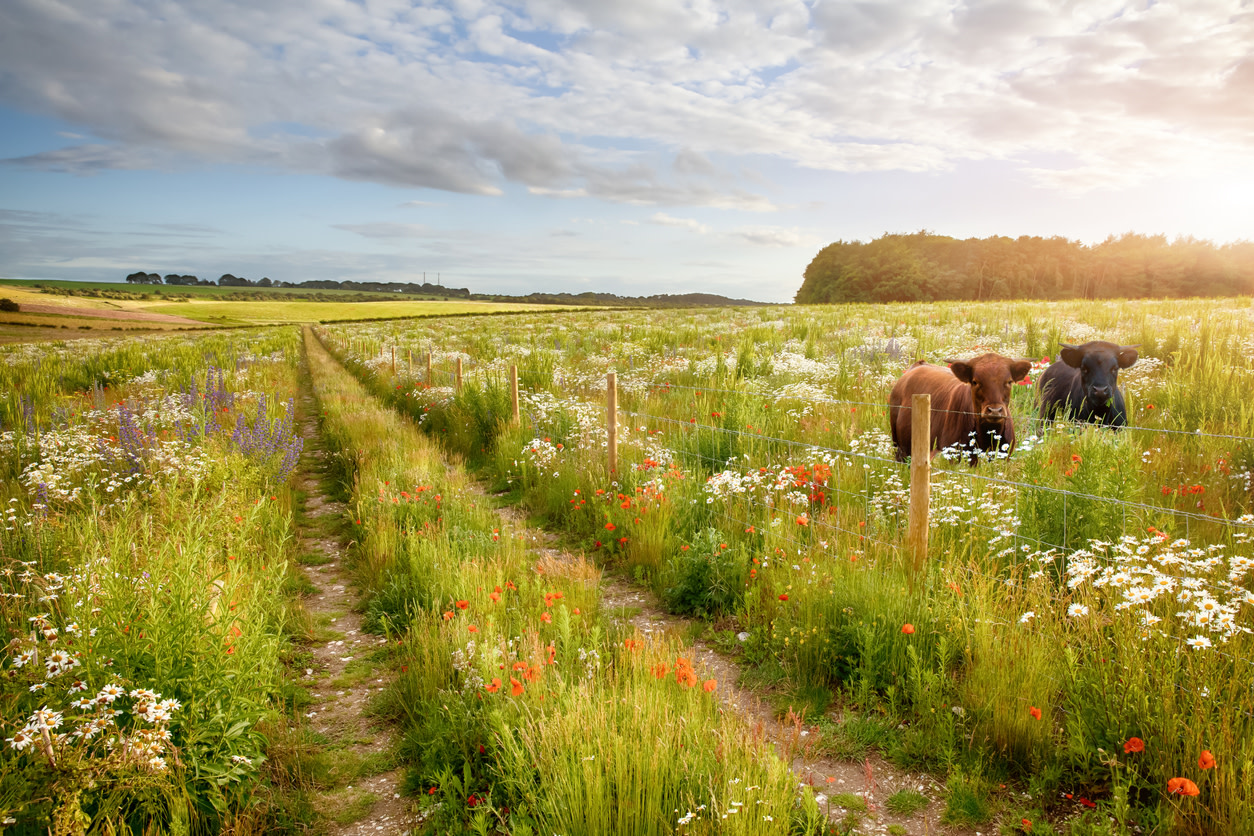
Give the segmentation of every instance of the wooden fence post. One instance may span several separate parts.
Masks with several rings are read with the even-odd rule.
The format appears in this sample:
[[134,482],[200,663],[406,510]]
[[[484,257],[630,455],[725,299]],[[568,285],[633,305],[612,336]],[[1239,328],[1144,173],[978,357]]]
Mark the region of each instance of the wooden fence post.
[[426,359],[426,376],[425,380],[428,386],[432,386],[432,352],[428,351]]
[[396,367],[395,353],[396,355],[395,346],[394,344],[391,348],[391,371],[394,376]]
[[511,383],[512,424],[517,425],[520,421],[518,375],[517,365],[513,364],[510,368]]
[[457,359],[455,381],[455,389],[459,394],[462,388],[463,364],[462,357],[461,359],[460,355]]
[[608,468],[611,476],[616,473],[617,465],[617,396],[616,373],[611,371],[607,375],[607,426]]
[[412,348],[407,348],[407,360],[408,376],[412,378],[413,374],[413,367]]
[[912,398],[912,425],[908,537],[912,558],[911,583],[923,570],[928,552],[929,526],[931,441],[930,432],[930,394],[914,394]]

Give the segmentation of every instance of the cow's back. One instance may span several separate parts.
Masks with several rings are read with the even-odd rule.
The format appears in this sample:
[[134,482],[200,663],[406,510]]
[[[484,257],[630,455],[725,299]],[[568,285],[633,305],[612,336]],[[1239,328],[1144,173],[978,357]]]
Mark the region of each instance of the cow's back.
[[931,398],[930,445],[932,450],[947,447],[966,437],[974,427],[974,416],[971,411],[969,387],[957,379],[948,368],[919,362],[906,371],[891,390],[889,399],[890,431],[896,446],[896,457],[903,461],[909,456],[912,433],[912,399],[915,394],[929,394]]

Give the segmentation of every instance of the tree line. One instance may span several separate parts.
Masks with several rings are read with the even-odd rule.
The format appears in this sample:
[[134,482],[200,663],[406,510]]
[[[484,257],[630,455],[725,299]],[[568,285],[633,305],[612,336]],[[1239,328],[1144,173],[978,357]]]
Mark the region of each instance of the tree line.
[[1254,294],[1254,242],[1241,241],[1220,246],[1190,237],[1169,242],[1165,235],[1124,234],[1090,246],[1061,237],[1003,237],[958,239],[922,231],[912,234],[886,234],[867,243],[838,241],[822,248],[806,268],[803,284],[795,296],[796,304],[952,300],[1102,298],[1171,298]]
[[296,283],[285,281],[272,281],[267,276],[255,281],[227,273],[214,280],[200,279],[193,275],[161,274],[138,271],[126,276],[126,283],[161,285],[278,288],[317,290],[345,290],[361,292],[418,294],[465,298],[469,298],[471,294],[468,288],[453,288],[439,285],[392,282],[368,282],[325,280],[312,280]]

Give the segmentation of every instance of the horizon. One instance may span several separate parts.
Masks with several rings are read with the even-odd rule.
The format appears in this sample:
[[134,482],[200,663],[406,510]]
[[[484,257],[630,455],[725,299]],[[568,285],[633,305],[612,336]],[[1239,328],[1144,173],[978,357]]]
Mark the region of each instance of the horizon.
[[1223,243],[1250,240],[1254,203],[1254,13],[1235,2],[1198,8],[1166,3],[1086,3],[1061,11],[1036,2],[860,4],[771,0],[677,7],[665,3],[608,5],[548,0],[431,3],[276,2],[262,9],[224,1],[183,8],[150,0],[117,0],[104,9],[16,0],[0,9],[0,273],[22,279],[119,282],[132,271],[254,278],[421,283],[422,273],[485,294],[610,292],[622,296],[705,293],[765,302],[791,302],[810,260],[826,244],[923,229],[956,238],[1058,236],[1088,245],[1129,232]]

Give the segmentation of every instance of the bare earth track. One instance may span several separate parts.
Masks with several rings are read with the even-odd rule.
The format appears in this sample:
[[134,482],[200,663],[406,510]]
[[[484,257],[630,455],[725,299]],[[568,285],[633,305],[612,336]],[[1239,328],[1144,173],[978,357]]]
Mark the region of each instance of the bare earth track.
[[[345,564],[346,543],[343,538],[319,533],[337,528],[323,524],[334,517],[345,518],[346,507],[328,495],[329,464],[327,452],[319,442],[314,397],[307,391],[302,394],[299,428],[307,443],[297,484],[305,498],[301,517],[306,522],[300,533],[300,551],[307,557],[301,569],[315,590],[304,598],[303,607],[314,625],[314,639],[307,648],[314,659],[300,680],[315,699],[305,716],[309,729],[326,740],[325,746],[344,762],[364,764],[360,778],[323,794],[316,804],[332,836],[370,836],[411,832],[419,820],[411,811],[412,803],[399,794],[403,770],[391,766],[391,753],[395,745],[395,732],[387,724],[368,717],[368,702],[387,687],[391,676],[384,660],[371,658],[387,641],[362,631],[362,618],[354,609],[358,599]],[[388,769],[371,775],[370,764],[386,765]]]

